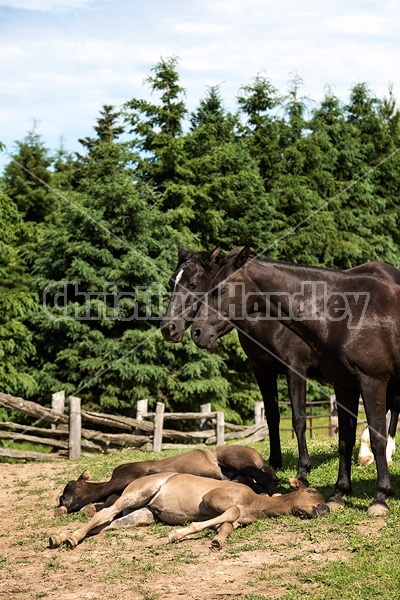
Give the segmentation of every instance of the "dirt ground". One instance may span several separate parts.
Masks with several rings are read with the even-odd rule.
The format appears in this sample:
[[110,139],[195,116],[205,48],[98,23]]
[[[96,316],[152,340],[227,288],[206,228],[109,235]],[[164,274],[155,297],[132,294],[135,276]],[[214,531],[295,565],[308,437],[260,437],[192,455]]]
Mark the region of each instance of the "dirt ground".
[[1,522],[0,545],[0,599],[27,600],[39,598],[63,600],[81,599],[100,600],[170,600],[177,598],[204,600],[235,598],[250,600],[262,598],[281,598],[287,591],[299,589],[299,598],[306,592],[304,580],[300,583],[298,573],[299,563],[317,566],[333,560],[346,560],[347,555],[340,542],[331,535],[329,541],[322,535],[315,540],[308,530],[300,530],[296,535],[276,519],[264,520],[250,541],[245,536],[246,527],[236,531],[223,549],[217,553],[209,551],[210,534],[202,534],[195,538],[175,544],[167,544],[168,527],[160,524],[145,528],[113,531],[89,538],[72,551],[63,547],[53,550],[48,548],[48,535],[75,528],[77,522],[86,518],[81,514],[55,518],[53,512],[65,483],[77,475],[76,465],[74,469],[66,463],[1,464],[0,511]]

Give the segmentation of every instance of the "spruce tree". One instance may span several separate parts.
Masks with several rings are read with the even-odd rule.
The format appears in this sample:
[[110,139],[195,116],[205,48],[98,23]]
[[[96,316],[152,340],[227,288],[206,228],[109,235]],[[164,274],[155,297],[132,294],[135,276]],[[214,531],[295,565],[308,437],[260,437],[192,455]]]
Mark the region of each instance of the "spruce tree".
[[13,200],[24,220],[38,223],[42,222],[48,214],[52,211],[54,203],[54,197],[51,191],[51,173],[49,168],[52,162],[48,149],[44,145],[42,138],[33,128],[22,141],[16,143],[16,148],[9,163],[6,165],[3,176],[3,190]]
[[2,232],[2,240],[0,244],[0,370],[0,389],[3,393],[7,393],[19,396],[29,395],[35,392],[37,388],[34,378],[29,374],[28,363],[35,351],[32,334],[25,323],[37,309],[36,297],[29,290],[29,277],[20,253],[20,239],[24,237],[24,225],[14,202],[4,193],[0,191],[0,225]]
[[240,136],[238,116],[228,112],[224,109],[218,88],[211,88],[191,117],[191,128],[185,140],[185,151],[189,185],[187,191],[194,214],[190,229],[198,235],[206,247],[218,244],[229,251],[234,244],[250,243],[254,251],[263,251],[271,242],[271,234],[273,207],[268,199],[256,160],[252,157],[247,141]]

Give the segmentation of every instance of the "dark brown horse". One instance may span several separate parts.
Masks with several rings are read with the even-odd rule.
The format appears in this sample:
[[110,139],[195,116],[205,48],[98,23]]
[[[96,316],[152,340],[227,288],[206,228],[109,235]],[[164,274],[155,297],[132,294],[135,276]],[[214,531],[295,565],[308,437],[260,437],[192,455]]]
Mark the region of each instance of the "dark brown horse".
[[[270,450],[269,464],[276,470],[282,467],[282,458],[279,429],[280,417],[278,405],[278,392],[277,383],[278,375],[285,375],[292,407],[293,425],[298,443],[298,469],[297,478],[307,483],[307,475],[310,469],[310,461],[306,441],[306,378],[322,377],[317,358],[308,346],[298,336],[275,320],[264,320],[256,325],[253,319],[235,323],[240,342],[250,361],[262,395],[269,430]],[[223,257],[217,248],[210,252],[201,252],[187,251],[181,247],[178,256],[178,265],[170,280],[171,299],[160,326],[165,340],[172,342],[181,342],[186,328],[190,325],[199,305],[213,278],[219,270],[219,263]],[[373,262],[355,267],[352,271],[375,274],[388,279],[397,279],[400,284],[400,270],[384,263]],[[233,323],[227,320],[219,336],[223,335],[233,328]],[[393,411],[390,432],[397,429],[397,416]],[[261,329],[262,344],[255,338]]]
[[240,324],[240,328],[253,321],[252,333],[255,341],[263,346],[268,342],[263,336],[263,323],[270,320],[278,322],[298,335],[317,356],[323,375],[334,384],[338,404],[339,426],[339,473],[335,488],[330,500],[331,504],[343,504],[343,495],[351,492],[351,457],[355,441],[359,393],[363,398],[378,475],[378,489],[374,500],[369,509],[370,514],[384,514],[388,509],[385,500],[392,492],[385,453],[386,443],[386,401],[388,386],[397,386],[400,375],[400,287],[375,276],[253,259],[249,261],[249,248],[245,247],[242,251],[229,257],[212,282],[206,304],[202,304],[192,326],[192,337],[200,347],[215,347],[217,338],[224,334],[228,323]]

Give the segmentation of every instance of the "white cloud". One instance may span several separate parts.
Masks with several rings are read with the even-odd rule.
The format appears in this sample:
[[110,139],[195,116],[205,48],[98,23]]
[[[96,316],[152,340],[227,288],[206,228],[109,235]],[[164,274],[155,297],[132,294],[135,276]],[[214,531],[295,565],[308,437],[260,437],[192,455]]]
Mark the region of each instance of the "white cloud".
[[[329,3],[318,4],[313,0],[282,0],[278,3],[267,0],[150,0],[141,3],[126,0],[0,0],[0,84],[2,92],[0,103],[0,139],[9,146],[13,140],[22,138],[37,117],[40,131],[49,147],[55,147],[60,136],[66,136],[69,147],[76,148],[76,138],[90,135],[101,106],[107,103],[119,105],[133,97],[148,98],[151,92],[142,82],[161,57],[179,56],[180,84],[187,89],[187,107],[193,111],[209,86],[220,85],[221,95],[227,108],[235,108],[234,100],[240,86],[248,84],[257,73],[264,72],[283,94],[294,70],[304,79],[304,94],[318,101],[323,96],[325,84],[330,84],[336,93],[346,101],[352,84],[366,80],[378,95],[386,94],[388,82],[393,81],[396,93],[400,93],[400,83],[397,68],[400,57],[400,42],[394,33],[400,9],[394,0],[383,0],[381,4],[367,0],[333,0]],[[58,13],[62,8],[64,12],[61,19]]]

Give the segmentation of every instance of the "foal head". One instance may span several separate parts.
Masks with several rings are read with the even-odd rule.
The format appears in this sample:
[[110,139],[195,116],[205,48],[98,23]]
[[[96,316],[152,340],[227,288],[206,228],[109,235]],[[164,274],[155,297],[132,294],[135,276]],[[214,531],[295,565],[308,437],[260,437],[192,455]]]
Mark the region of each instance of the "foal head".
[[170,342],[180,342],[183,337],[185,330],[190,324],[196,313],[203,297],[219,267],[219,261],[222,257],[218,246],[210,252],[202,252],[188,251],[180,247],[178,255],[178,265],[169,282],[169,286],[172,294],[168,307],[161,321],[161,328],[164,339]]

